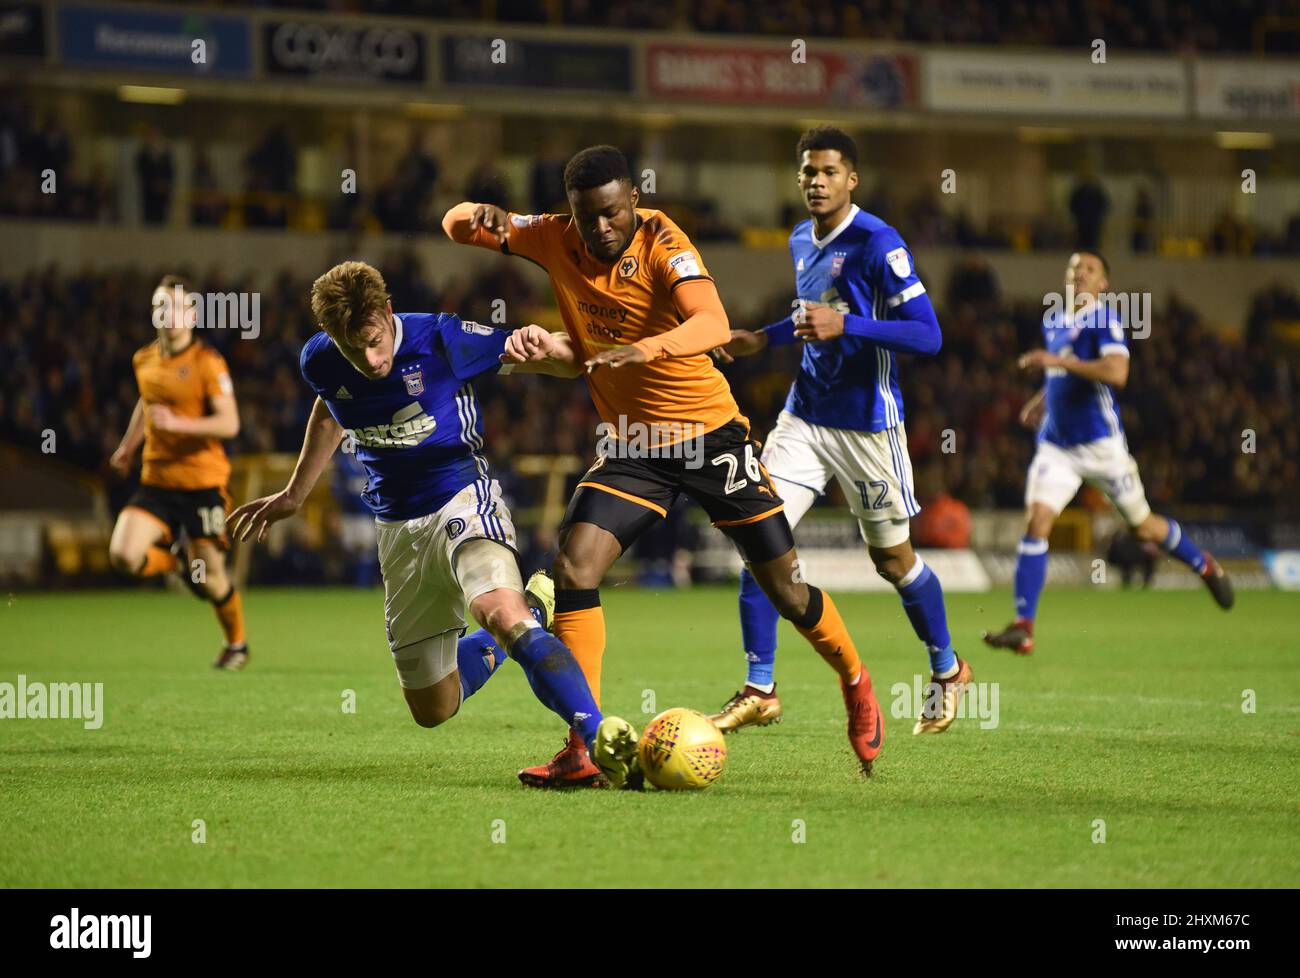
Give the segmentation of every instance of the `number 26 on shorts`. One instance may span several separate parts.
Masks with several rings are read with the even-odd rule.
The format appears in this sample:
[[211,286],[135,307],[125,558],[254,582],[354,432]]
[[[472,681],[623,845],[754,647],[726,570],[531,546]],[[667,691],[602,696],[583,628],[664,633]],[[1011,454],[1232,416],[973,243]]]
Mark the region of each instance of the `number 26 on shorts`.
[[762,475],[758,460],[754,457],[753,446],[747,443],[744,447],[744,460],[743,464],[744,474],[749,479],[737,477],[742,465],[738,453],[725,453],[713,459],[711,464],[715,466],[727,466],[727,479],[723,494],[729,495],[745,487],[749,480],[759,484],[762,480]]

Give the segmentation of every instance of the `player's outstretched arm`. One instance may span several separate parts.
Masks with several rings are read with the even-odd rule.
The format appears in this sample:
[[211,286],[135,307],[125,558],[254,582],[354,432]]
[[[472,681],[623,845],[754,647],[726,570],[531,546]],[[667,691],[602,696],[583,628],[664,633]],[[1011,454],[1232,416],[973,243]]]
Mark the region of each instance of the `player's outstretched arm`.
[[[716,359],[723,364],[734,362],[735,358],[757,354],[771,346],[788,345],[796,341],[794,314],[776,322],[770,323],[756,330],[732,329],[730,343],[713,351]],[[801,311],[804,307],[804,300],[797,300],[792,304]]]
[[1126,386],[1129,373],[1129,357],[1125,354],[1111,353],[1096,359],[1081,359],[1072,356],[1064,357],[1041,349],[1022,354],[1017,363],[1021,369],[1045,369],[1057,367],[1088,381],[1103,383],[1121,390]]
[[700,278],[681,284],[673,292],[673,300],[681,323],[675,328],[654,336],[644,338],[636,343],[604,351],[584,363],[589,372],[602,366],[617,367],[630,364],[643,363],[669,357],[687,357],[707,353],[730,342],[732,335],[727,315],[712,279]]
[[342,440],[344,430],[333,417],[322,399],[318,397],[308,422],[300,455],[287,487],[278,493],[245,503],[232,512],[227,522],[230,535],[235,540],[245,540],[251,536],[257,541],[262,541],[270,525],[294,514],[300,509],[318,480],[325,466]]
[[1076,358],[1068,358],[1061,364],[1067,371],[1083,379],[1102,383],[1121,390],[1126,386],[1129,374],[1130,360],[1128,355],[1111,353],[1094,360],[1083,360]]
[[749,356],[758,354],[768,346],[769,341],[765,328],[758,331],[739,329],[731,329],[731,341],[711,352],[720,363],[732,363],[736,358]]
[[582,372],[567,334],[563,332],[552,333],[535,324],[530,324],[512,332],[507,339],[504,352],[499,356],[503,366],[502,372],[546,374],[563,378],[578,377]]
[[136,454],[144,442],[145,420],[145,407],[142,399],[138,399],[136,403],[126,430],[117,448],[113,453],[109,461],[110,467],[124,477],[129,473]]
[[509,239],[511,225],[508,213],[496,205],[461,202],[447,211],[442,220],[443,230],[451,240],[464,244],[477,244],[489,247],[499,247]]

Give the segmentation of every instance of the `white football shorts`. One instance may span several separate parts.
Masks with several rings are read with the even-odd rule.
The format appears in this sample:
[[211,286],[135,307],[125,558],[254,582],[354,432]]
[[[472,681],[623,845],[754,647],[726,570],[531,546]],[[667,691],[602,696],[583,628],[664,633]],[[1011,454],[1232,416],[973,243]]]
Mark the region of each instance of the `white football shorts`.
[[1151,512],[1137,466],[1122,435],[1112,435],[1095,441],[1063,447],[1041,439],[1028,471],[1025,495],[1026,506],[1038,502],[1058,514],[1069,504],[1085,480],[1105,494],[1130,526],[1139,525]]
[[900,424],[880,432],[864,432],[813,425],[783,409],[763,448],[762,460],[785,502],[785,514],[791,526],[796,526],[833,477],[839,483],[860,526],[862,537],[872,547],[893,547],[909,539],[910,518],[921,512],[915,497],[904,426]]
[[[465,624],[465,609],[476,597],[499,588],[524,591],[515,551],[515,529],[496,480],[480,479],[463,489],[437,512],[416,519],[392,521],[376,519],[378,553],[384,584],[387,637],[403,688],[425,688],[443,679],[456,668],[456,643]],[[491,541],[491,546],[467,545],[473,541]]]

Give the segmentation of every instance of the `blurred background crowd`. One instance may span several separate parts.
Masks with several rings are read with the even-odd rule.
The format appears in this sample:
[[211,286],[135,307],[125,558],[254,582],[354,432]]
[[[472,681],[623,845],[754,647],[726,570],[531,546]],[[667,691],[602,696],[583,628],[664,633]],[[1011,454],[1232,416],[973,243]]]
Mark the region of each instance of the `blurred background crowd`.
[[[467,199],[526,213],[565,213],[564,164],[578,147],[609,141],[626,151],[645,206],[662,209],[700,246],[736,327],[780,320],[791,302],[787,235],[807,215],[796,188],[794,146],[802,129],[825,121],[846,127],[859,142],[857,204],[897,227],[913,252],[943,325],[944,346],[935,358],[898,357],[921,515],[913,530],[919,543],[1004,552],[1015,545],[1033,437],[1017,416],[1042,379],[1016,369],[1016,355],[1039,345],[1044,296],[1060,288],[1066,256],[1080,246],[1109,256],[1115,287],[1154,297],[1149,335],[1132,341],[1133,379],[1118,401],[1152,506],[1223,526],[1245,554],[1262,538],[1300,540],[1300,432],[1294,422],[1300,348],[1300,0],[1181,4],[1155,0],[843,0],[231,0],[138,6],[83,0],[9,0],[0,40],[0,458],[37,470],[47,492],[0,486],[0,569],[22,565],[28,580],[91,579],[113,513],[133,488],[106,468],[137,398],[130,359],[151,337],[149,293],[162,273],[185,273],[201,292],[259,295],[257,334],[204,330],[231,366],[243,427],[229,449],[264,492],[297,453],[310,404],[296,365],[311,326],[310,280],[337,260],[360,257],[381,267],[399,311],[450,311],[483,323],[559,325],[547,284],[530,265],[445,243],[438,222],[446,207]],[[591,456],[598,422],[583,383],[489,375],[478,384],[489,456],[538,553],[552,542],[557,484],[516,464],[525,455],[576,466]],[[357,498],[365,473],[341,455],[320,508],[285,531],[298,545],[269,548],[252,569],[257,580],[374,579],[372,525]],[[760,438],[776,421],[801,353],[789,346],[723,368]],[[678,511],[640,545],[650,573],[682,582],[681,552],[706,560],[714,541]],[[1084,491],[1077,523],[1108,534],[1102,498]],[[340,539],[352,556],[345,572],[323,567],[319,553]],[[214,63],[195,64],[187,53],[197,31],[216,42]],[[790,39],[809,40],[806,62],[791,60]],[[1067,545],[1082,554],[1096,542],[1081,530]],[[490,55],[499,37],[509,39],[509,64]],[[1106,42],[1108,60],[1091,60],[1095,40]],[[834,485],[821,506],[842,502]]]
[[[833,4],[806,0],[496,0],[491,5],[495,18],[507,23],[796,36],[808,35],[936,44],[1076,46],[1080,37],[1106,36],[1118,47],[1167,51],[1250,51],[1255,24],[1265,17],[1295,16],[1298,8],[1289,0],[1239,0],[1229,3],[1181,3],[1164,0],[1052,0],[988,3],[977,0],[842,0]],[[371,13],[470,20],[483,15],[483,0],[275,0],[264,4],[230,0],[232,6],[267,6],[318,11]],[[1269,51],[1296,52],[1292,37],[1278,37]]]
[[[1300,436],[1291,411],[1300,370],[1297,348],[1277,334],[1279,325],[1300,321],[1300,293],[1281,287],[1243,299],[1243,343],[1205,328],[1195,309],[1176,300],[1155,311],[1149,337],[1133,340],[1132,383],[1120,396],[1124,422],[1153,504],[1196,503],[1272,507],[1300,496]],[[970,259],[945,283],[931,283],[944,333],[944,346],[936,358],[898,357],[909,437],[921,498],[947,493],[973,508],[1019,507],[1033,435],[1018,425],[1017,412],[1042,379],[1016,369],[1017,353],[1041,345],[1042,301],[1002,295],[996,273],[985,260]],[[0,438],[35,446],[46,429],[60,432],[59,457],[107,476],[104,463],[118,443],[137,397],[130,359],[152,336],[148,296],[162,269],[137,269],[126,273],[61,275],[51,270],[0,284]],[[244,340],[236,330],[207,330],[200,337],[223,351],[230,365],[244,423],[231,452],[297,452],[312,401],[297,372],[298,353],[312,329],[308,297],[311,281],[283,272],[261,294],[260,335]],[[544,378],[489,376],[479,383],[489,453],[501,478],[509,479],[509,459],[522,453],[591,455],[598,422],[583,385]],[[409,250],[380,263],[398,311],[449,311],[490,323],[492,298],[504,298],[511,309],[538,310],[550,302],[506,260],[492,261],[473,279],[448,278],[439,288]],[[802,351],[778,347],[725,368],[742,407],[760,435],[773,426]],[[245,282],[228,280],[214,270],[196,279],[205,292],[252,291]],[[766,322],[787,314],[790,295],[783,289],[772,292]],[[511,488],[519,504],[537,503],[535,485],[524,480]],[[1241,454],[1244,430],[1255,431],[1255,456]],[[954,452],[942,452],[944,429],[955,432]]]
[[[245,134],[231,173],[219,181],[207,148],[197,140],[180,161],[157,125],[141,125],[112,163],[79,161],[77,139],[52,113],[38,117],[29,102],[15,96],[0,103],[0,215],[40,219],[68,219],[110,225],[264,228],[369,232],[421,232],[435,226],[442,207],[462,199],[496,204],[523,213],[555,212],[565,207],[562,178],[567,155],[554,140],[516,174],[486,159],[473,165],[463,179],[452,179],[418,126],[375,185],[321,199],[299,185],[300,149],[289,126],[279,122]],[[1159,251],[1159,227],[1169,222],[1176,205],[1161,192],[1163,177],[1157,172],[1140,179],[1120,206],[1090,166],[1082,166],[1056,200],[1026,218],[990,209],[976,216],[967,207],[950,205],[933,187],[900,189],[890,176],[863,170],[862,207],[909,231],[908,241],[917,247],[941,245],[980,250],[1057,251],[1075,246],[1096,247],[1113,234],[1135,255]],[[1247,256],[1300,255],[1300,211],[1246,217],[1226,206],[1203,215],[1178,241],[1179,248],[1197,253]],[[670,193],[658,193],[654,204],[672,214],[693,238],[703,241],[742,241],[745,223],[727,212],[733,201],[704,192]],[[773,228],[788,228],[803,217],[796,202],[772,199],[761,222]],[[56,193],[41,193],[41,173],[57,172],[65,182]],[[637,143],[624,144],[636,173],[640,168]]]

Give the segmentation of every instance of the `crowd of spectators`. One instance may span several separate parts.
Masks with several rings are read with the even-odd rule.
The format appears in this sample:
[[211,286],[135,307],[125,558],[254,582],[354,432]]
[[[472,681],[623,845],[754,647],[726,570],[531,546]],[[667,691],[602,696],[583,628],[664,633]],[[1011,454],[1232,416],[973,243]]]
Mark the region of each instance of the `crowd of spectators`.
[[112,182],[102,167],[90,167],[86,176],[78,177],[84,170],[74,165],[76,147],[68,131],[54,115],[35,117],[29,104],[20,100],[0,101],[0,216],[13,215],[36,218],[93,221],[115,220]]
[[[468,199],[532,213],[559,212],[566,207],[562,178],[566,155],[558,150],[540,152],[526,176],[526,186],[518,187],[490,160],[480,161],[458,185],[443,178],[440,160],[426,148],[423,131],[414,129],[407,148],[373,184],[363,179],[328,201],[312,202],[299,191],[296,169],[298,151],[286,127],[271,126],[251,143],[243,158],[243,191],[222,192],[206,146],[194,145],[188,166],[189,205],[181,208],[190,226],[350,230],[360,232],[437,233],[440,202]],[[156,126],[144,130],[129,173],[120,177],[96,168],[89,179],[79,179],[74,143],[53,117],[32,126],[24,108],[0,109],[0,216],[55,218],[114,224],[138,222],[158,227],[171,223],[179,165],[168,141]],[[913,247],[952,247],[984,250],[1057,251],[1072,247],[1112,247],[1118,234],[1135,254],[1159,251],[1160,210],[1149,187],[1140,187],[1130,215],[1114,215],[1104,183],[1093,175],[1079,178],[1064,209],[1045,208],[1033,221],[1013,221],[995,211],[977,221],[964,209],[945,208],[938,193],[921,193],[903,199],[885,178],[870,181],[863,189],[863,208],[904,229]],[[1300,254],[1300,212],[1273,229],[1224,211],[1198,238],[1176,235],[1179,246],[1194,240],[1201,253],[1268,256]],[[702,241],[740,241],[743,228],[723,214],[716,201],[704,196],[678,197],[660,194],[644,199],[672,216],[692,238]],[[114,184],[119,179],[135,180],[136,215],[122,215]],[[805,217],[800,207],[786,203],[772,214],[773,226],[788,227]],[[55,174],[54,192],[45,192],[43,173]],[[320,220],[304,217],[319,203]],[[1106,234],[1108,219],[1115,234]]]
[[[312,200],[299,186],[298,161],[300,149],[287,125],[275,124],[249,139],[234,190],[223,189],[207,146],[195,141],[184,174],[172,145],[157,125],[143,126],[128,166],[117,172],[79,165],[76,141],[53,114],[35,120],[29,103],[19,98],[0,103],[0,215],[37,219],[58,218],[99,223],[165,226],[173,222],[173,205],[181,203],[181,222],[197,227],[243,226],[257,228],[426,232],[437,226],[432,207],[436,188],[482,202],[546,211],[565,202],[561,176],[567,157],[540,156],[532,173],[531,199],[513,195],[506,178],[490,160],[480,162],[461,186],[446,186],[441,180],[441,163],[426,147],[426,133],[413,128],[406,151],[373,181],[354,175],[348,187],[325,201]],[[133,205],[121,206],[118,190],[124,180],[134,190]],[[178,200],[178,187],[188,186],[187,199]],[[309,216],[319,204],[322,221]],[[361,156],[353,146],[347,155],[353,160]]]
[[[1294,421],[1300,358],[1279,324],[1300,322],[1300,295],[1281,287],[1254,297],[1241,338],[1224,337],[1204,326],[1193,309],[1174,300],[1155,313],[1149,337],[1133,340],[1133,383],[1119,396],[1127,431],[1153,505],[1210,504],[1263,508],[1291,505],[1300,497],[1300,433]],[[0,283],[0,439],[37,449],[46,430],[56,432],[58,458],[107,475],[104,463],[122,434],[137,396],[131,365],[133,351],[152,339],[148,295],[162,269],[68,275],[48,271]],[[1040,345],[1041,302],[1005,300],[988,265],[974,260],[957,270],[939,302],[945,344],[937,358],[899,357],[910,445],[922,498],[943,489],[972,508],[1019,508],[1033,438],[1017,424],[1018,410],[1040,381],[1015,369],[1014,353]],[[230,364],[243,420],[240,436],[228,447],[233,452],[297,451],[311,400],[296,371],[300,347],[312,330],[307,282],[284,272],[262,287],[260,334],[244,340],[236,330],[208,330],[201,337],[222,350]],[[510,458],[523,453],[590,455],[598,422],[583,384],[541,378],[488,376],[479,382],[488,450],[496,471],[518,503],[537,502],[538,486],[511,477]],[[509,261],[494,262],[475,279],[449,279],[434,289],[413,254],[404,251],[380,263],[398,309],[454,310],[482,322],[492,322],[491,296],[532,317],[547,302]],[[739,402],[760,434],[770,428],[784,400],[800,351],[786,346],[726,367]],[[203,291],[249,291],[254,283],[229,280],[216,271],[198,277]],[[788,298],[774,295],[769,313],[773,322],[788,312]],[[953,432],[952,452],[943,451],[945,430]]]
[[[712,33],[849,38],[947,44],[1085,47],[1096,37],[1116,47],[1166,51],[1248,51],[1254,49],[1256,25],[1300,16],[1296,0],[1237,0],[1231,3],[1181,3],[1164,0],[1011,0],[994,4],[977,0],[842,0],[833,4],[814,0],[560,0],[397,0],[270,0],[268,6],[462,20],[492,17],[501,22],[651,30],[693,30]],[[1295,53],[1298,39],[1294,29],[1264,34],[1265,50]]]

